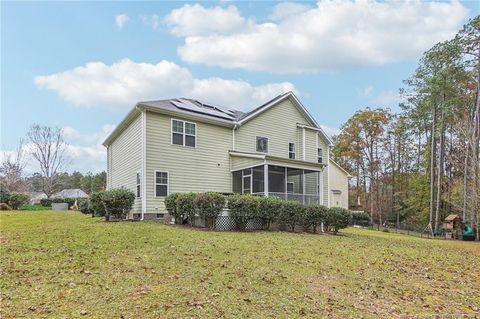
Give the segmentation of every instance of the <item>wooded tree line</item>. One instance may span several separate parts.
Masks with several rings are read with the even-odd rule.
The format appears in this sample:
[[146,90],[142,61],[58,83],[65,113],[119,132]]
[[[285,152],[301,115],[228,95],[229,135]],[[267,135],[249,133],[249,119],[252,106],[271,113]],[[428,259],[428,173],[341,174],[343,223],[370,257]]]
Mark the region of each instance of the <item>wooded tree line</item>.
[[365,109],[354,114],[341,128],[341,133],[335,137],[333,156],[355,176],[351,181],[351,208],[367,210],[376,222],[405,222],[421,225],[431,224],[434,231],[441,227],[441,222],[448,214],[455,213],[463,217],[464,221],[478,225],[480,205],[480,162],[479,158],[480,128],[480,19],[478,15],[460,30],[454,39],[439,43],[424,53],[414,74],[404,81],[405,86],[399,90],[402,96],[401,113],[395,114],[387,109]]
[[[80,188],[88,194],[96,191],[105,190],[106,186],[106,174],[104,171],[96,174],[89,172],[84,175],[79,172],[74,172],[70,174],[62,171],[67,168],[70,160],[66,154],[66,150],[68,145],[64,140],[63,132],[59,127],[42,126],[37,124],[33,124],[27,133],[27,143],[25,144],[23,138],[20,142],[15,153],[5,155],[0,165],[0,182],[11,192],[43,192],[49,197],[55,193],[67,188]],[[28,157],[37,163],[39,171],[30,176],[26,176],[25,169]]]

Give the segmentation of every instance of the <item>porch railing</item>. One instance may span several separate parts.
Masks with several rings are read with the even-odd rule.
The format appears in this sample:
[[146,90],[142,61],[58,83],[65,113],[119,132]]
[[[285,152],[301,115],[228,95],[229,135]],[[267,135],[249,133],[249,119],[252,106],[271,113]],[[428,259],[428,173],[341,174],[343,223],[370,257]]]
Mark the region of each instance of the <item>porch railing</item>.
[[[320,197],[319,195],[311,194],[305,194],[289,193],[273,192],[269,192],[268,195],[271,196],[275,196],[280,198],[284,200],[289,200],[296,201],[300,202],[304,204],[316,204],[320,202]],[[263,191],[262,193],[254,193],[257,195],[264,195]]]

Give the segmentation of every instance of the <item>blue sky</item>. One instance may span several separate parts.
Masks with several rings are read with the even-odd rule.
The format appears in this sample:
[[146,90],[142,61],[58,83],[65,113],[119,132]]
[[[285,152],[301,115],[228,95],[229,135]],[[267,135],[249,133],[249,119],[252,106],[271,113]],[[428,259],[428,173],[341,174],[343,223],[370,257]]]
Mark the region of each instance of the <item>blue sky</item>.
[[[387,107],[398,111],[398,90],[404,79],[411,75],[422,52],[437,42],[450,38],[466,21],[480,12],[478,2],[397,2],[351,1],[337,2],[322,1],[294,3],[250,2],[161,2],[1,2],[1,144],[2,152],[12,151],[33,122],[64,127],[70,147],[69,151],[72,161],[69,170],[98,171],[105,167],[105,154],[100,142],[124,116],[137,100],[160,99],[179,96],[194,97],[224,106],[247,110],[288,89],[293,89],[318,121],[333,133],[357,110],[367,107]],[[35,170],[34,164],[29,165],[31,171]]]

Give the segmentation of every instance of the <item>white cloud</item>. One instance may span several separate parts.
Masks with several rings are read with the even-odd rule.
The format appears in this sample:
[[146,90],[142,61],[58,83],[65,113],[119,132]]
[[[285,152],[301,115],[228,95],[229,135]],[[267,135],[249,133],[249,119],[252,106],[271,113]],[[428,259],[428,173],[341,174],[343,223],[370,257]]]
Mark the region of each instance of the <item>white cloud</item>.
[[340,133],[340,129],[338,128],[334,128],[326,126],[327,125],[320,124],[320,126],[326,134],[330,137],[335,136],[333,135],[338,135]]
[[[286,6],[296,6],[291,4],[279,4],[274,8],[271,18],[279,21],[260,24],[245,23],[241,31],[227,34],[213,30],[209,26],[215,15],[200,5],[195,7],[205,9],[201,19],[195,19],[193,25],[202,32],[196,32],[186,25],[184,20],[171,20],[169,24],[171,32],[185,36],[185,43],[177,50],[183,61],[229,68],[236,68],[277,73],[293,73],[326,71],[361,65],[379,65],[417,58],[427,49],[436,43],[453,37],[466,18],[468,10],[455,0],[448,2],[400,1],[388,1],[377,2],[372,0],[342,1],[321,0],[315,8],[301,8],[297,5],[295,14],[287,14]],[[234,21],[241,21],[240,16]]]
[[228,6],[226,9],[218,6],[211,8],[206,8],[199,4],[191,5],[187,4],[180,8],[173,10],[170,14],[165,17],[165,23],[171,27],[171,32],[178,36],[195,36],[215,33],[224,34],[239,31],[246,26],[246,21],[235,6]]
[[201,79],[197,79],[186,69],[172,62],[162,61],[157,64],[143,63],[136,63],[126,58],[109,66],[101,62],[93,62],[59,73],[41,76],[36,76],[34,80],[37,86],[55,91],[65,100],[79,106],[91,107],[96,106],[125,109],[130,108],[138,101],[179,97],[190,97],[227,107],[245,110],[258,105],[279,94],[289,91],[298,92],[293,84],[288,82],[272,83],[256,86],[242,80],[228,80],[216,77]]
[[154,14],[152,15],[144,15],[140,17],[144,25],[151,27],[155,30],[157,30],[160,26],[161,22],[161,18],[158,15]]
[[288,2],[282,2],[277,5],[273,8],[272,12],[269,16],[269,19],[274,21],[278,21],[289,17],[297,15],[311,9],[311,7],[300,3]]
[[401,101],[402,103],[402,98],[398,90],[385,90],[377,92],[373,86],[370,85],[362,89],[357,89],[359,96],[366,98],[369,102],[375,106],[382,107],[396,107]]
[[385,90],[387,91],[382,91],[372,97],[371,100],[374,103],[380,106],[386,107],[390,107],[397,106],[402,100],[402,99],[398,91],[392,90]]
[[127,14],[120,14],[115,17],[115,22],[118,28],[121,29],[125,26],[126,23],[130,20]]

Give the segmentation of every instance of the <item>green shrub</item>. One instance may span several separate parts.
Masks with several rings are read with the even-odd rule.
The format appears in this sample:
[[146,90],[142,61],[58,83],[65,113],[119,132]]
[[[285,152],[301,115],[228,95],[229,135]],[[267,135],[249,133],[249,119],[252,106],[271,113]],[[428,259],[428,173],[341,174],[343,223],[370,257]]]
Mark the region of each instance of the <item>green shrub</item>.
[[351,212],[352,218],[352,224],[355,225],[367,226],[371,224],[371,220],[370,216],[367,212],[359,211],[353,211],[355,212]]
[[343,208],[337,207],[332,207],[328,209],[324,223],[326,227],[326,229],[332,231],[336,234],[341,229],[348,227],[351,223],[352,218],[351,213],[347,210]]
[[89,205],[91,211],[93,211],[93,214],[97,216],[104,216],[106,215],[104,202],[103,201],[105,193],[105,191],[97,191],[99,192],[94,192],[90,194]]
[[124,220],[132,208],[135,200],[135,194],[131,191],[125,188],[117,188],[105,192],[103,198],[103,202],[105,207],[106,215],[106,220],[109,221],[111,215]]
[[208,193],[200,193],[195,196],[194,201],[195,210],[199,213],[200,217],[204,218],[207,227],[214,230],[216,220],[221,211],[225,206],[225,196],[218,193],[210,192]]
[[9,199],[7,203],[13,210],[17,210],[19,207],[28,203],[31,197],[25,194],[17,193],[14,192],[10,194]]
[[20,205],[19,210],[34,211],[43,211],[49,208],[47,208],[41,205],[37,204],[25,204],[21,206]]
[[77,202],[79,210],[84,214],[94,214],[94,212],[92,208],[90,206],[90,200],[87,198],[79,198]]
[[183,221],[186,216],[180,213],[177,213],[177,209],[176,199],[178,198],[179,194],[180,193],[172,193],[165,198],[164,202],[166,209],[169,213],[170,215],[174,217],[176,223]]
[[262,220],[262,225],[264,230],[268,230],[271,224],[277,220],[279,215],[282,208],[283,201],[279,198],[275,196],[267,196],[259,198],[259,204],[256,217]]
[[300,218],[300,223],[304,228],[304,230],[309,231],[311,230],[315,233],[317,231],[317,227],[323,222],[324,222],[328,208],[324,206],[317,204],[310,204],[305,206],[303,214]]
[[8,204],[1,202],[0,205],[0,210],[3,211],[7,210],[11,210],[11,208]]
[[10,196],[10,192],[4,183],[0,182],[0,203],[8,203]]
[[[177,197],[175,201],[176,205],[175,213],[179,216],[183,216],[183,218],[188,218],[189,221],[191,225],[194,225],[195,217],[195,210],[194,199],[196,195],[196,193],[182,193],[177,196]],[[176,218],[175,222],[180,224],[183,223],[183,219],[178,220],[178,222]]]
[[246,228],[249,221],[258,216],[259,202],[260,202],[259,197],[253,195],[245,194],[236,194],[228,197],[228,207],[230,210],[230,216],[234,221],[236,230],[241,231],[245,231]]
[[293,231],[295,230],[295,226],[298,225],[300,220],[304,213],[305,206],[300,203],[296,201],[283,201],[282,208],[279,215],[279,222],[280,222],[290,227],[290,230]]
[[51,207],[52,201],[52,199],[50,198],[44,198],[40,199],[40,205],[44,207]]

